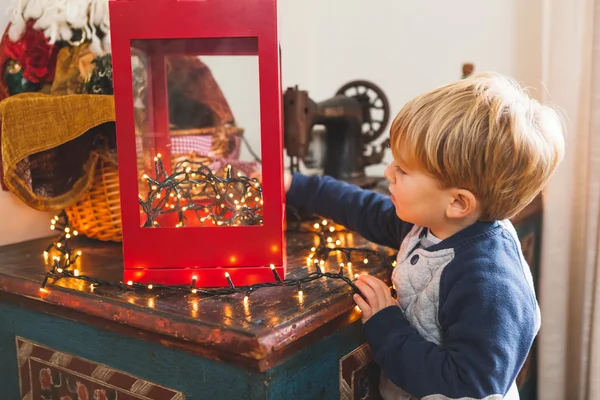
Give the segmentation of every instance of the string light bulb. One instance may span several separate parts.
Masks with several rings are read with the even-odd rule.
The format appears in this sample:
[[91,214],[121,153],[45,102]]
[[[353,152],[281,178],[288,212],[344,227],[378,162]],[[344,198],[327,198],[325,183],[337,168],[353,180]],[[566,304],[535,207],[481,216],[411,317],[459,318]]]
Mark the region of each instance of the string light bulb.
[[281,283],[281,279],[278,273],[277,272],[274,264],[270,264],[270,268],[274,276],[277,283]]
[[235,285],[234,285],[229,273],[227,272],[225,272],[225,276],[231,289],[235,289]]

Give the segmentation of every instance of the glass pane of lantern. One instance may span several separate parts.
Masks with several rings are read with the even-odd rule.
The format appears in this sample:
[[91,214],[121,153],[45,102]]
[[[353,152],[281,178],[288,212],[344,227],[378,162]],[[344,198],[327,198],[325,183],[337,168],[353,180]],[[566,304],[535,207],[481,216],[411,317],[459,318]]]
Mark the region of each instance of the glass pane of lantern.
[[262,188],[258,179],[261,153],[259,84],[257,46],[256,39],[234,39],[137,40],[132,42],[131,52],[140,206],[140,222],[142,227],[204,227],[262,225]]

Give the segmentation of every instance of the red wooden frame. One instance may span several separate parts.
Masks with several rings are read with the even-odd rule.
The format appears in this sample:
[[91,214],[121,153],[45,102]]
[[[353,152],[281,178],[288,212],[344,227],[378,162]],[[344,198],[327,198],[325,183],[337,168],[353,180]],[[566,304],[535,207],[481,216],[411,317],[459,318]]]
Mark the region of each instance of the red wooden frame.
[[[276,0],[109,0],[119,169],[123,234],[124,280],[146,283],[190,284],[194,275],[198,278],[196,286],[228,286],[224,272],[229,273],[234,284],[242,286],[276,280],[269,266],[273,264],[281,277],[285,276],[286,255],[285,250],[285,195],[283,187],[283,152],[280,69]],[[227,54],[254,54],[258,56],[260,103],[261,148],[263,186],[263,226],[182,228],[141,228],[138,199],[138,178],[132,86],[131,41],[158,39],[164,44],[173,39],[183,39],[162,47],[181,54],[223,54],[223,43],[229,43]],[[151,80],[158,82],[165,81],[164,68],[152,71]],[[158,125],[154,125],[159,135],[163,133]],[[219,46],[210,45],[218,40]],[[156,65],[165,65],[159,61]]]

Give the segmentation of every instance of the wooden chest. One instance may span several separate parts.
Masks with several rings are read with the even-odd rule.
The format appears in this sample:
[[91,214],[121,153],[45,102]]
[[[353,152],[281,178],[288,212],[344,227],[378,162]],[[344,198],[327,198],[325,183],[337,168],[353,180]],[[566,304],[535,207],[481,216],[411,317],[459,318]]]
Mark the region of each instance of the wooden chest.
[[[44,239],[0,248],[0,400],[37,399],[170,399],[378,399],[376,384],[379,374],[361,333],[360,314],[355,308],[348,285],[326,280],[316,281],[303,288],[303,296],[298,296],[296,288],[266,288],[255,292],[247,304],[240,295],[203,299],[193,296],[166,296],[151,292],[145,293],[123,292],[107,288],[91,291],[86,283],[63,280],[43,294],[39,289],[46,266],[41,254],[51,239]],[[81,240],[76,246],[83,251],[81,273],[116,282],[122,278],[121,246]],[[525,255],[531,265],[537,283],[541,220],[541,200],[535,202],[515,221]],[[309,234],[287,233],[288,251],[292,277],[306,273],[305,259],[315,239]],[[532,399],[535,395],[535,348],[519,379],[523,399]],[[354,246],[376,247],[353,233],[339,233],[341,239]],[[389,279],[389,270],[369,264],[369,272],[383,279]],[[337,269],[337,263],[333,260],[326,268]],[[363,266],[356,265],[355,272],[360,273]]]

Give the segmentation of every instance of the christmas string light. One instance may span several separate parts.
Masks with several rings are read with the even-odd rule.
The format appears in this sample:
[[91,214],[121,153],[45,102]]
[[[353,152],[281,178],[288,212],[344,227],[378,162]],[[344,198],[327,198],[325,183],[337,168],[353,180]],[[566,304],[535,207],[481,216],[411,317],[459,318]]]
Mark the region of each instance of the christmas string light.
[[234,177],[230,164],[224,169],[225,176],[221,177],[202,162],[184,160],[177,163],[172,174],[168,176],[160,153],[154,159],[155,179],[144,173],[143,178],[148,186],[148,192],[144,198],[140,193],[139,202],[141,207],[146,216],[144,227],[160,227],[161,216],[175,213],[178,217],[177,227],[187,226],[189,222],[188,215],[193,214],[200,224],[210,224],[221,226],[262,225],[262,214],[263,208],[262,187],[258,178],[250,178],[239,173]]
[[[314,265],[314,270],[299,278],[291,279],[281,279],[274,265],[270,265],[275,281],[261,283],[250,286],[240,287],[235,285],[229,273],[224,273],[229,287],[209,288],[195,287],[199,277],[193,275],[191,284],[183,285],[165,285],[153,283],[144,284],[131,281],[123,282],[113,282],[105,281],[81,274],[77,269],[73,268],[75,262],[81,256],[81,252],[72,252],[68,246],[70,240],[66,238],[66,233],[70,232],[74,233],[68,226],[68,222],[64,213],[54,218],[52,223],[53,229],[61,232],[60,238],[47,249],[55,248],[65,257],[54,257],[52,266],[43,279],[40,291],[44,292],[48,291],[46,287],[50,281],[55,282],[64,278],[76,279],[89,283],[90,290],[94,291],[100,287],[112,287],[127,291],[159,291],[197,294],[206,297],[229,295],[240,293],[245,295],[243,304],[247,305],[251,294],[260,288],[273,287],[296,287],[299,301],[303,303],[304,295],[303,286],[313,281],[324,279],[329,279],[343,282],[351,288],[353,293],[361,294],[353,281],[359,278],[357,274],[346,276],[343,269],[347,267],[351,272],[353,254],[356,258],[360,255],[366,265],[369,261],[369,257],[377,259],[391,269],[395,263],[388,257],[375,250],[363,248],[350,248],[340,247],[328,240],[329,236],[336,229],[326,220],[314,225],[315,230],[304,230],[297,226],[295,232],[312,234],[316,234],[319,239],[319,244],[311,249],[310,259]],[[335,273],[323,271],[322,266],[332,253],[339,253],[346,257],[346,262],[339,263],[340,269]],[[62,242],[61,246],[55,245]]]
[[63,212],[53,217],[51,221],[50,230],[61,232],[61,236],[54,242],[49,245],[46,249],[43,254],[46,261],[48,260],[49,255],[50,251],[54,249],[58,251],[63,255],[68,255],[67,244],[68,240],[74,236],[78,235],[78,230],[72,230],[68,225],[66,214]]

